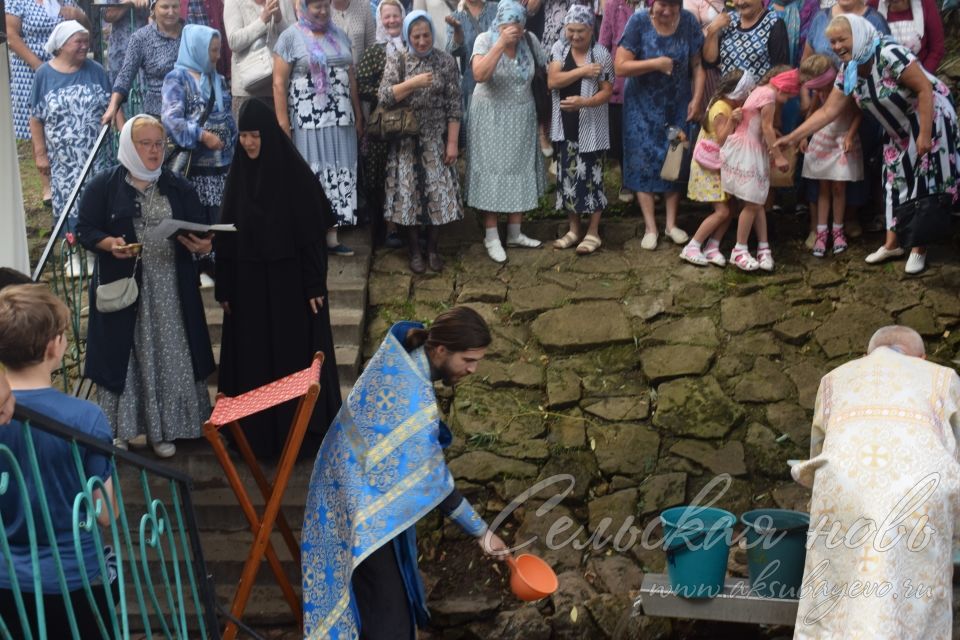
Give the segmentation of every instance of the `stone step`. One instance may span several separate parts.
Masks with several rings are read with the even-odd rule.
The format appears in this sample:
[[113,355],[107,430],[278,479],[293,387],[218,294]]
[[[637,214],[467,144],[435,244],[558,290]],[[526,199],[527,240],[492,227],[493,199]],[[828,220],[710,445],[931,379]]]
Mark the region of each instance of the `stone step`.
[[205,313],[206,323],[208,327],[210,336],[210,340],[212,344],[220,344],[222,337],[223,309],[218,306],[214,308],[205,307]]
[[350,308],[363,309],[366,304],[367,283],[365,278],[341,278],[327,282],[329,300],[332,308]]
[[347,385],[351,386],[359,374],[359,370],[361,351],[358,345],[353,344],[351,345],[337,345],[335,348],[335,355],[337,363],[338,374],[341,385]]
[[364,315],[364,308],[338,307],[331,307],[330,312],[330,318],[334,344],[338,346],[355,345],[360,346],[362,338],[362,326]]

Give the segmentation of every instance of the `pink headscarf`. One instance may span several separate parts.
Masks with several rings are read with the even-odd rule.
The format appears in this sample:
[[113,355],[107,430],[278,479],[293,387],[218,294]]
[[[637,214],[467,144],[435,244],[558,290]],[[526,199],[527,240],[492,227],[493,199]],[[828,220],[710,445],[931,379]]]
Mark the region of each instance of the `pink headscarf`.
[[837,70],[831,66],[824,73],[809,80],[803,84],[803,88],[809,90],[819,90],[831,86],[835,81],[837,74]]
[[800,89],[799,76],[799,69],[791,69],[775,76],[770,80],[770,84],[782,92],[791,95],[799,94]]

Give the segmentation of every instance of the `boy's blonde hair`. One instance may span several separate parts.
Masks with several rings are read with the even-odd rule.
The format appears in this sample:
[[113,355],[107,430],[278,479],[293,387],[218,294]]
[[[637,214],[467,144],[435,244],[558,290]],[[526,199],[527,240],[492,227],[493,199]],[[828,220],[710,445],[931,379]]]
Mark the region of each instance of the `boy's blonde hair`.
[[19,370],[43,362],[48,344],[68,328],[69,312],[65,304],[52,293],[44,284],[24,284],[6,287],[0,293],[0,363],[13,370]]
[[833,61],[825,55],[818,54],[814,54],[803,60],[799,68],[801,85],[802,84],[825,73],[828,69],[835,68]]

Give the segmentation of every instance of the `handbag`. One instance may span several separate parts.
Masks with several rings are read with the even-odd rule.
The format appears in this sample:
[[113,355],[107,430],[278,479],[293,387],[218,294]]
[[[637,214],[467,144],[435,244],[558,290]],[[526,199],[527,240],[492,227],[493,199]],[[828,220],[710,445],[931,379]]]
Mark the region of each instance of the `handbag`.
[[720,154],[720,146],[715,140],[702,136],[698,140],[694,148],[692,155],[692,159],[705,169],[711,171],[716,171],[720,170],[722,164]]
[[782,188],[794,186],[797,158],[797,147],[786,147],[783,150],[784,157],[788,160],[789,166],[786,172],[780,171],[774,164],[771,155],[770,174],[770,188]]
[[247,54],[234,64],[234,72],[242,88],[250,94],[258,94],[269,88],[272,83],[273,67],[273,58],[264,38],[259,38],[251,44]]
[[549,126],[552,118],[552,97],[548,88],[546,68],[537,62],[537,58],[534,52],[536,51],[530,33],[526,32],[525,37],[528,46],[533,57],[534,70],[534,74],[531,81],[531,89],[534,101],[538,124],[545,126]]
[[[367,121],[367,133],[370,137],[378,140],[389,141],[397,140],[408,137],[419,137],[419,124],[413,109],[408,106],[396,106],[392,108],[386,108],[379,102]],[[406,55],[402,51],[398,56],[400,67],[400,83],[405,80]]]
[[672,182],[682,182],[686,181],[689,174],[690,150],[689,140],[678,138],[669,142],[667,152],[660,173],[660,178],[665,181]]
[[[163,167],[176,174],[184,178],[189,176],[193,150],[176,144],[172,139],[168,137]],[[212,88],[203,113],[198,121],[198,126],[202,129],[208,118],[212,110],[215,96],[215,92]]]
[[135,277],[140,261],[140,255],[136,256],[132,276],[120,279],[104,284],[100,284],[100,273],[99,264],[97,271],[96,307],[99,312],[106,313],[116,312],[129,307],[135,303],[139,295],[139,288]]
[[944,242],[950,239],[952,196],[946,193],[939,193],[923,196],[899,205],[893,208],[894,228],[900,245],[906,248],[920,247]]

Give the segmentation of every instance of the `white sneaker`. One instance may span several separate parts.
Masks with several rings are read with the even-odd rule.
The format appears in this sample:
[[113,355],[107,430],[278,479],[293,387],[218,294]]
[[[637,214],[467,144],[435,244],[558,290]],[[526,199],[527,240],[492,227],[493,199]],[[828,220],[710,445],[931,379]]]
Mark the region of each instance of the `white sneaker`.
[[665,233],[674,243],[679,245],[686,244],[689,240],[688,234],[678,227],[675,226],[674,228],[665,230]]
[[161,458],[169,458],[176,454],[176,446],[170,442],[163,441],[159,442],[151,443],[154,453]]
[[657,233],[645,233],[641,241],[641,248],[647,250],[654,250],[657,248],[658,238],[659,237]]
[[877,264],[892,258],[899,257],[904,254],[904,250],[900,247],[892,249],[888,249],[884,246],[882,246],[872,253],[865,257],[865,261],[869,264]]
[[542,242],[538,240],[530,238],[521,232],[514,238],[507,238],[507,247],[538,248],[542,246]]
[[505,263],[507,259],[504,249],[499,239],[484,239],[484,245],[489,256],[495,263]]
[[915,252],[911,252],[907,260],[905,267],[905,273],[912,275],[922,272],[925,268],[925,254]]
[[200,273],[200,288],[205,289],[211,288],[215,286],[215,280],[210,276],[206,273]]

